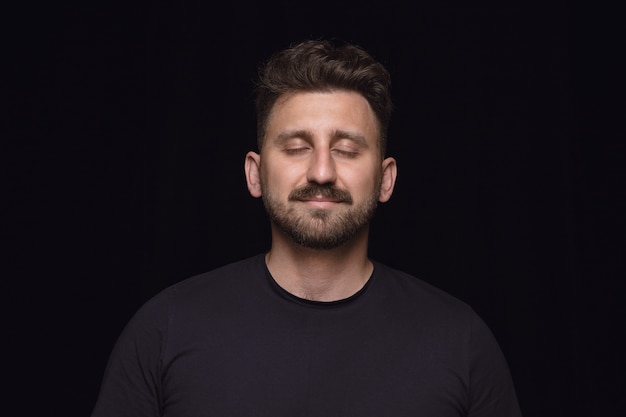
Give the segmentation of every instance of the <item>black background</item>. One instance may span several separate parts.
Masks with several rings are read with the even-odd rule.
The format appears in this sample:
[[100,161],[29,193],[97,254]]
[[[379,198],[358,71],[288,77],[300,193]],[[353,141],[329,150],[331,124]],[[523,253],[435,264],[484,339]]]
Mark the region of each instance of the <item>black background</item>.
[[536,5],[520,2],[358,2],[354,3],[240,2],[216,3],[187,1],[174,3],[27,3],[5,10],[3,29],[4,105],[2,152],[4,185],[3,210],[5,321],[7,328],[8,402],[17,405],[21,415],[88,416],[95,401],[107,357],[122,327],[143,302],[165,287],[190,276],[268,249],[268,225],[261,203],[247,194],[243,173],[244,152],[256,148],[251,90],[258,63],[275,50],[307,37],[336,37],[363,45],[391,70],[396,111],[392,119],[389,153],[399,161],[399,178],[393,199],[380,207],[372,227],[371,256],[422,278],[472,305],[493,330],[508,360],[525,416],[616,416],[625,406],[623,295],[625,264],[623,165],[624,147],[623,31],[618,11],[553,1]]

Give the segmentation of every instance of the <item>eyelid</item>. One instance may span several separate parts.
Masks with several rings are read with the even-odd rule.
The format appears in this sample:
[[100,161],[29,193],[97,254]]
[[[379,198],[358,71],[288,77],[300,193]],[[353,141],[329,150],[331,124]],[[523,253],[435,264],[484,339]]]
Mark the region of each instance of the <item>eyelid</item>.
[[300,137],[293,137],[283,141],[281,145],[284,149],[293,148],[309,147],[310,145],[308,141]]
[[362,150],[363,146],[351,140],[343,140],[333,145],[332,150],[338,151],[344,153],[358,153]]
[[296,154],[305,152],[309,150],[309,148],[305,147],[298,147],[296,148],[284,148],[283,151],[288,154]]
[[333,152],[342,156],[351,157],[355,157],[359,155],[359,152],[355,150],[341,149],[333,149]]
[[367,146],[365,142],[358,139],[353,138],[349,137],[340,137],[342,138],[337,138],[334,142],[334,146],[341,146],[353,149],[361,149]]

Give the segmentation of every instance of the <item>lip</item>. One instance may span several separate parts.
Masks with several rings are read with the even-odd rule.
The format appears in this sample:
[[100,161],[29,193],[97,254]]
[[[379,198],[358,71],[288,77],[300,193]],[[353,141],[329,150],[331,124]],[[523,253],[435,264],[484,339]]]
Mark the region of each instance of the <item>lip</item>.
[[332,199],[320,197],[314,197],[312,198],[308,198],[300,200],[300,201],[308,206],[311,206],[317,208],[328,208],[333,207],[342,202]]
[[302,201],[306,201],[323,202],[334,202],[336,203],[340,201],[338,200],[321,196],[316,196],[314,197],[309,197],[302,199]]

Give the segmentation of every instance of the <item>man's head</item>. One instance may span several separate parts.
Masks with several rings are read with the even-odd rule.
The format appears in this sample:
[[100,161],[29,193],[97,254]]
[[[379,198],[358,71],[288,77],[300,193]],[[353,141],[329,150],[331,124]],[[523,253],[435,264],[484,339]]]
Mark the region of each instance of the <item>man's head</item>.
[[267,129],[268,118],[277,100],[287,93],[298,91],[303,92],[327,92],[335,90],[353,91],[362,95],[368,102],[377,118],[378,124],[381,156],[385,156],[386,148],[387,129],[393,108],[390,92],[390,77],[386,68],[360,47],[345,43],[332,44],[330,41],[310,40],[292,46],[273,55],[261,69],[256,87],[257,141],[259,150],[262,149]]
[[394,158],[384,158],[385,147],[384,140],[391,110],[389,95],[389,77],[387,71],[360,48],[347,45],[335,48],[324,42],[311,41],[300,44],[275,55],[265,67],[258,87],[259,141],[260,153],[252,152],[247,153],[245,170],[249,190],[254,197],[261,197],[272,221],[273,237],[277,240],[294,242],[301,246],[316,249],[332,249],[349,242],[365,242],[369,223],[379,202],[387,201],[393,192],[397,170]]

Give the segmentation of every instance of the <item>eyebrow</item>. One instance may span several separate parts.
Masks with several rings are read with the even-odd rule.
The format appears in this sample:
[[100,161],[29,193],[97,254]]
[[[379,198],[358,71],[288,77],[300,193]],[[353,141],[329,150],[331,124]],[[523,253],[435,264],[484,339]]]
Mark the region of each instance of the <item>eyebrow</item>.
[[340,130],[335,130],[332,135],[333,139],[347,139],[351,140],[355,142],[361,146],[367,146],[367,142],[364,136],[358,133],[348,131]]
[[280,144],[292,138],[304,138],[305,140],[309,140],[312,138],[312,134],[308,131],[303,129],[296,129],[284,131],[279,134],[278,135],[275,140],[276,143]]
[[[275,142],[280,144],[292,138],[302,138],[306,140],[312,140],[313,135],[310,131],[303,129],[296,129],[284,131],[277,135]],[[367,142],[364,136],[358,133],[342,130],[337,128],[331,135],[333,140],[342,139],[347,139],[351,140],[355,142],[361,146],[367,146]]]

